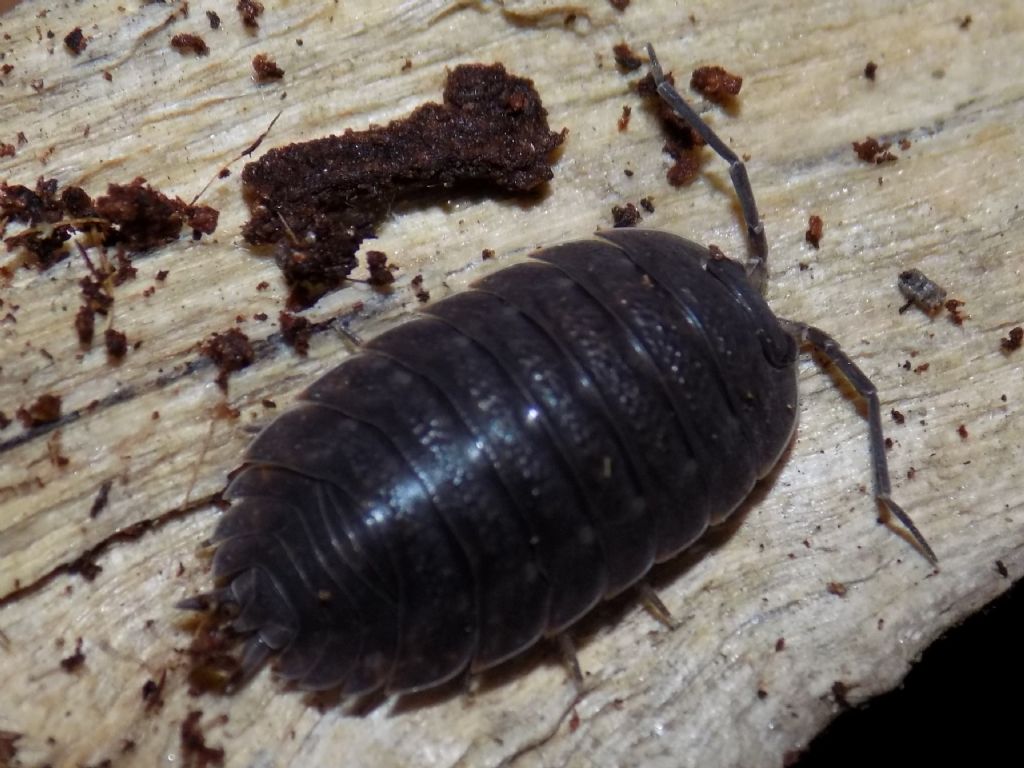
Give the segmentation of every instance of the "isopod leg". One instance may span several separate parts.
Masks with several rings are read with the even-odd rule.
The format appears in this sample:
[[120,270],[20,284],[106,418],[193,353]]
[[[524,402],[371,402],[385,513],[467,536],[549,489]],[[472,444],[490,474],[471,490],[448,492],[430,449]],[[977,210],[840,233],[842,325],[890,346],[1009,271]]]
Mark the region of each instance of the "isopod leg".
[[637,586],[645,609],[658,621],[670,630],[678,629],[679,623],[673,616],[670,611],[647,581],[644,580],[639,582]]
[[933,565],[937,564],[937,558],[930,546],[906,512],[891,497],[891,485],[885,450],[880,404],[875,386],[832,337],[820,329],[798,322],[783,320],[783,324],[800,342],[812,345],[831,363],[835,365],[860,396],[864,399],[868,407],[869,437],[874,479],[876,501],[888,512],[895,516],[912,536],[924,555]]
[[351,347],[353,351],[357,351],[365,345],[365,340],[356,332],[349,328],[347,321],[339,321],[334,324],[335,329]]
[[731,148],[710,128],[664,76],[652,45],[648,43],[646,47],[650,63],[650,70],[657,87],[658,94],[680,119],[684,120],[719,156],[729,163],[731,179],[742,209],[752,253],[747,263],[747,275],[754,286],[763,294],[766,286],[768,249],[763,223],[760,218],[752,188],[744,164]]
[[252,634],[246,642],[240,659],[237,673],[230,681],[226,689],[227,693],[233,693],[246,685],[263,666],[274,651],[263,640],[259,634]]
[[179,609],[196,612],[206,612],[224,605],[235,603],[234,594],[229,587],[222,587],[203,593],[193,595],[178,601],[174,606]]
[[583,677],[573,642],[567,632],[561,632],[556,637],[561,658],[564,665],[577,691],[583,690]]

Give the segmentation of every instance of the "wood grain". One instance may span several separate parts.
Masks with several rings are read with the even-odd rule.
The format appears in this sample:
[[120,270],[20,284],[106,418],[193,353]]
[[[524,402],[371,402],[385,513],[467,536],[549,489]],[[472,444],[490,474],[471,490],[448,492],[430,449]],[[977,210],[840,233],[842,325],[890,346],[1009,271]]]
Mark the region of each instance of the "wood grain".
[[[719,63],[745,77],[737,109],[708,111],[708,120],[745,156],[773,249],[769,298],[776,312],[832,331],[879,387],[885,412],[901,410],[905,424],[886,419],[895,492],[939,554],[937,572],[896,533],[874,523],[865,427],[856,405],[808,360],[800,366],[800,431],[789,454],[729,528],[655,572],[654,583],[683,626],[667,633],[629,595],[599,609],[575,633],[587,687],[579,698],[546,646],[462,688],[384,702],[359,715],[333,703],[315,707],[265,674],[233,698],[187,696],[181,651],[189,641],[173,602],[209,585],[200,546],[220,514],[210,504],[250,438],[313,378],[349,354],[345,337],[329,330],[316,334],[306,359],[282,343],[274,321],[287,293],[270,257],[245,246],[238,231],[248,216],[235,166],[203,196],[222,216],[214,237],[174,242],[137,259],[138,278],[117,288],[111,323],[141,345],[114,366],[99,346],[82,351],[72,327],[84,265],[74,258],[41,273],[20,268],[0,289],[0,374],[0,407],[8,416],[46,391],[64,398],[60,423],[27,431],[17,421],[0,432],[0,728],[20,735],[13,765],[130,765],[182,758],[179,729],[188,711],[200,709],[208,743],[224,748],[226,765],[498,766],[773,765],[808,742],[838,711],[832,685],[843,682],[853,703],[897,685],[913,660],[937,635],[998,595],[1024,571],[1024,490],[1015,475],[1022,459],[1024,350],[1004,355],[998,340],[1024,321],[1021,275],[1024,7],[1011,0],[983,4],[963,27],[963,4],[952,2],[696,3],[636,2],[620,14],[606,2],[269,2],[256,32],[243,29],[232,3],[148,4],[98,0],[50,7],[24,2],[0,17],[0,52],[13,69],[0,78],[0,142],[29,141],[0,162],[0,179],[30,185],[42,174],[96,193],[137,176],[188,200],[283,112],[263,148],[390,120],[440,96],[445,70],[466,61],[498,61],[537,83],[554,129],[570,129],[547,192],[528,202],[457,194],[396,208],[372,245],[401,266],[395,291],[385,297],[357,283],[327,297],[308,313],[313,321],[351,314],[350,328],[367,337],[406,317],[418,304],[408,282],[419,273],[434,300],[545,245],[610,226],[612,205],[650,195],[657,209],[642,222],[743,254],[744,245],[726,168],[710,156],[698,181],[683,190],[667,185],[659,129],[611,58],[613,43],[653,41],[667,67],[683,75],[698,64]],[[211,333],[237,325],[257,343],[258,362],[231,378],[227,401],[241,416],[218,419],[225,399],[196,346]],[[967,303],[965,324],[898,310],[897,273],[917,266]],[[859,162],[850,144],[869,135],[911,142],[892,165]],[[257,86],[249,76],[254,54],[267,53],[286,71],[282,82]],[[168,43],[179,31],[201,34],[212,50],[207,57],[181,56]],[[167,670],[163,707],[147,713],[140,690]],[[66,566],[90,551],[101,572],[89,582]],[[86,51],[73,57],[60,42],[77,25],[89,37]],[[825,219],[820,251],[803,242],[811,213]],[[77,672],[60,668],[80,636],[86,661]],[[92,519],[93,499],[112,480],[109,505]],[[69,465],[53,466],[48,445],[57,438]],[[616,129],[623,104],[634,108],[628,131]],[[222,28],[210,30],[206,10],[219,12]],[[869,59],[878,64],[875,82],[862,76]],[[829,592],[830,581],[846,585],[844,598]]]

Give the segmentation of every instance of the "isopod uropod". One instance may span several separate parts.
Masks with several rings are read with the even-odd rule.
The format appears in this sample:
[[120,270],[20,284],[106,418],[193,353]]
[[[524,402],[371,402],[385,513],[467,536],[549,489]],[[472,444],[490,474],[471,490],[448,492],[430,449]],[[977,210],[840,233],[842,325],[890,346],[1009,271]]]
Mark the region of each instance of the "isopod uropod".
[[815,327],[776,317],[763,299],[768,245],[744,165],[665,80],[652,48],[647,49],[659,96],[726,161],[745,218],[752,255],[745,265],[676,235],[651,230],[619,230],[537,251],[531,260],[497,271],[465,291],[428,306],[419,317],[373,339],[307,389],[297,406],[271,423],[253,442],[226,493],[233,505],[216,527],[213,569],[219,587],[183,606],[228,605],[238,610],[231,626],[248,636],[238,676],[245,680],[276,652],[279,675],[307,689],[338,688],[344,694],[415,690],[439,684],[466,669],[487,668],[570,626],[598,602],[640,581],[654,563],[671,558],[732,512],[777,461],[794,432],[797,400],[796,361],[801,344],[813,346],[835,365],[867,402],[875,498],[905,525],[930,561],[935,556],[906,514],[891,498],[878,399],[872,383],[829,336]]

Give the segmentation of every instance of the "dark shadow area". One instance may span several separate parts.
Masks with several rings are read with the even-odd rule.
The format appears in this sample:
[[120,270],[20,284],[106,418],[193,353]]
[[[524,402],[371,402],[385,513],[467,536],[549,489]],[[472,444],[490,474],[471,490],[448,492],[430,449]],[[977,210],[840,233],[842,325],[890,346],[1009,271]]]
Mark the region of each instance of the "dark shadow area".
[[[1024,656],[1021,652],[1021,618],[1024,613],[1024,580],[1019,580],[996,601],[948,632],[926,650],[901,687],[840,715],[792,765],[802,768],[835,768],[844,766],[989,765],[985,754],[1017,755],[994,764],[1014,764],[1019,761],[1020,689],[1024,681]],[[956,759],[970,754],[968,762]]]

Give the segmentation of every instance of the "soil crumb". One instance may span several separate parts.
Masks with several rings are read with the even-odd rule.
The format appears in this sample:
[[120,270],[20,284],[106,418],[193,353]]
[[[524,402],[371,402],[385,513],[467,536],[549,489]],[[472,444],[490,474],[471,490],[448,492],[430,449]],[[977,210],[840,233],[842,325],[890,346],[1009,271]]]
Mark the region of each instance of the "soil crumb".
[[109,184],[106,193],[94,201],[82,188],[69,185],[60,191],[57,180],[39,177],[33,190],[23,185],[0,182],[0,235],[8,222],[24,223],[28,227],[3,241],[9,251],[23,249],[25,257],[22,264],[44,270],[68,257],[67,243],[76,231],[97,233],[103,247],[118,245],[130,251],[143,251],[179,238],[182,228],[191,227],[194,239],[216,230],[219,212],[213,207],[187,204],[180,198],[171,198],[149,185],[144,178],[138,177],[128,184]]
[[277,65],[276,61],[265,54],[258,54],[252,58],[253,80],[258,83],[263,83],[283,78],[284,74],[284,70]]
[[633,51],[627,43],[623,42],[613,45],[613,55],[617,65],[623,72],[635,71],[641,67],[643,63],[642,59]]
[[227,381],[229,374],[249,366],[255,358],[254,351],[248,336],[236,328],[232,328],[222,333],[213,333],[201,346],[202,354],[212,360],[220,371],[216,380],[218,385],[223,391],[227,392]]
[[614,228],[626,228],[636,226],[642,219],[637,206],[629,202],[622,206],[615,205],[612,209],[613,224]]
[[242,231],[245,238],[252,245],[275,244],[277,262],[290,289],[289,310],[311,306],[324,294],[339,287],[356,265],[356,253],[363,240],[374,237],[376,227],[397,199],[430,190],[472,185],[514,194],[532,193],[552,177],[550,153],[563,142],[565,133],[550,132],[540,97],[529,80],[508,74],[502,65],[462,65],[449,72],[442,103],[425,103],[408,116],[387,125],[275,148],[245,167],[241,176],[253,215]]
[[17,409],[16,416],[26,428],[30,428],[55,422],[61,417],[61,398],[51,393],[47,393],[40,396],[29,407],[21,407]]
[[236,8],[244,25],[251,30],[255,30],[259,28],[258,18],[263,14],[264,10],[263,4],[254,0],[240,0],[237,4]]
[[821,239],[823,234],[823,221],[820,216],[812,214],[809,218],[808,228],[805,233],[805,239],[815,250],[819,248]]
[[183,54],[191,53],[200,56],[205,56],[209,54],[209,47],[200,35],[184,33],[175,35],[171,39],[170,44],[174,49]]
[[[670,184],[677,187],[689,184],[697,177],[701,164],[699,152],[704,143],[700,136],[689,127],[684,120],[675,114],[658,95],[656,86],[652,75],[649,73],[636,83],[636,90],[657,114],[667,138],[662,150],[669,154],[674,162],[667,172],[666,177]],[[671,85],[676,84],[671,72],[665,74],[665,78]]]
[[742,86],[742,77],[732,74],[722,67],[716,65],[700,67],[692,72],[690,83],[690,87],[706,98],[717,103],[724,103],[739,94]]
[[891,142],[879,142],[876,138],[868,136],[863,142],[853,142],[852,145],[855,152],[861,160],[868,163],[881,164],[895,162],[897,158],[889,149]]

